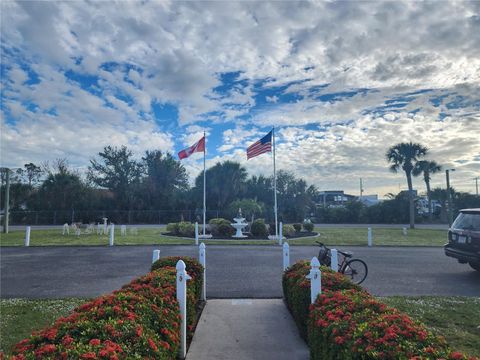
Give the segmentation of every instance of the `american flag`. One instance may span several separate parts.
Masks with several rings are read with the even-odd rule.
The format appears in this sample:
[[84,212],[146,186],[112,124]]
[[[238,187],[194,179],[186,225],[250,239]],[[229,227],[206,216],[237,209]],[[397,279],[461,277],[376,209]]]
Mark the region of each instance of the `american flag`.
[[253,144],[247,148],[247,160],[254,157],[267,152],[270,152],[272,147],[272,134],[273,130],[266,135],[258,141]]

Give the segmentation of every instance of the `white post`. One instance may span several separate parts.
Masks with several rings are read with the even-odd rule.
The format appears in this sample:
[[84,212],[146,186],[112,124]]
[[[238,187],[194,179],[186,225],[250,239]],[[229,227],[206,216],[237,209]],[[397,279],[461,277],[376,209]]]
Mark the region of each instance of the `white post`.
[[25,241],[24,245],[27,247],[29,247],[30,243],[30,239],[31,227],[29,226],[26,227]]
[[372,245],[372,228],[369,227],[368,230],[368,247],[371,247]]
[[110,229],[109,246],[113,246],[114,244],[114,236],[115,228],[114,230],[114,225],[112,222]]
[[279,245],[282,245],[283,229],[282,230],[283,226],[283,224],[284,223],[280,222],[279,227],[279,235],[278,242],[279,240]]
[[403,227],[402,231],[403,229],[403,235],[406,236],[407,236],[407,228],[405,227]]
[[286,241],[283,245],[283,270],[285,271],[289,266],[290,261],[289,252],[289,245]]
[[310,279],[311,285],[311,303],[313,304],[315,301],[318,295],[321,294],[321,272],[319,268],[320,264],[317,258],[318,257],[313,257],[311,261],[311,268],[310,273],[305,278]]
[[185,263],[181,260],[179,260],[176,265],[177,276],[176,277],[177,295],[177,299],[180,308],[181,322],[180,342],[179,357],[182,359],[184,359],[186,355],[186,330],[187,326],[186,321],[187,317],[186,308],[186,300],[187,292],[186,281],[191,278],[186,271],[186,267]]
[[338,272],[338,253],[337,249],[331,249],[331,269],[336,272]]
[[158,250],[154,250],[153,253],[152,260],[152,264],[156,262],[158,259],[159,261],[160,255],[160,250],[156,249]]
[[206,248],[204,243],[202,242],[199,247],[199,261],[203,267],[203,282],[202,295],[201,297],[203,301],[206,301]]
[[195,222],[195,245],[198,245],[199,238],[198,223],[199,222]]

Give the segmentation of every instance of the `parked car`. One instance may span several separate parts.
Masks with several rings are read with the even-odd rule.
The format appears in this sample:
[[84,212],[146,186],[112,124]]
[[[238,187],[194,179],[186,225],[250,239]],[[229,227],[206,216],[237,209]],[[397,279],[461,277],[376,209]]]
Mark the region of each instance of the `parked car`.
[[448,244],[444,245],[445,254],[450,257],[456,258],[461,263],[467,263],[475,270],[480,271],[480,208],[474,209],[465,209],[461,210],[448,232]]

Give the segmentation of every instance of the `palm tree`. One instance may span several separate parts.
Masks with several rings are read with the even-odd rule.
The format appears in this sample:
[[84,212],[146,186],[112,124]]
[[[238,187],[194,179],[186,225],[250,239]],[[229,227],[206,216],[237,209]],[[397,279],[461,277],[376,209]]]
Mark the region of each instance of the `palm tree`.
[[388,149],[386,156],[387,161],[391,163],[390,170],[396,174],[401,167],[404,172],[405,170],[409,192],[409,202],[410,228],[414,229],[414,204],[412,180],[412,172],[419,158],[425,156],[428,151],[428,149],[421,144],[409,142],[410,143],[400,143],[395,145]]
[[430,175],[437,173],[441,171],[441,167],[434,161],[421,160],[416,163],[412,173],[415,176],[420,176],[423,172],[423,176],[426,186],[427,190],[428,206],[428,212],[430,221],[432,220],[431,199],[430,179],[431,179]]

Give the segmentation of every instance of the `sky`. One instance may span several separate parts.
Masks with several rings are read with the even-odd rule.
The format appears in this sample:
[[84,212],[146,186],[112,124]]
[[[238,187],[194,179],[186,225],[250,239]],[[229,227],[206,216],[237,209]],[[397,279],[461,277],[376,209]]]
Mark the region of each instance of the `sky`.
[[[417,142],[430,148],[427,159],[436,161],[446,169],[455,168],[450,184],[459,191],[475,192],[475,177],[480,177],[480,1],[374,1],[271,2],[89,1],[1,1],[1,166],[13,167],[67,158],[71,166],[82,171],[105,145],[128,146],[139,159],[146,150],[157,149],[175,154],[207,134],[207,167],[224,160],[238,161],[252,174],[272,175],[272,154],[264,154],[246,162],[246,148],[275,127],[277,169],[290,171],[322,190],[343,190],[356,196],[359,192],[359,179],[363,178],[364,194],[396,193],[406,188],[405,175],[389,173],[385,155],[388,148],[400,142]],[[183,161],[192,181],[203,168],[203,154],[196,154]],[[432,176],[432,186],[446,186],[443,172]],[[422,192],[425,188],[422,178],[416,178],[413,185]]]

